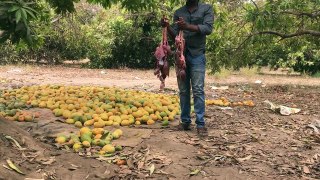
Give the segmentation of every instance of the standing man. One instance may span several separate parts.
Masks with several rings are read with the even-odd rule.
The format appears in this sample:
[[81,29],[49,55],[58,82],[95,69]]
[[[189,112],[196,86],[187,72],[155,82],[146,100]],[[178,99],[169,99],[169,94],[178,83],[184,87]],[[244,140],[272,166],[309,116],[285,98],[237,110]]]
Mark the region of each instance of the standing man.
[[183,130],[191,130],[190,126],[191,122],[191,86],[194,100],[194,106],[196,117],[196,121],[198,135],[203,136],[207,136],[207,130],[204,117],[205,113],[205,102],[204,85],[206,65],[205,50],[206,40],[206,36],[212,33],[214,19],[212,6],[208,4],[199,3],[199,0],[186,0],[186,5],[174,12],[173,25],[170,27],[168,19],[162,19],[160,24],[164,27],[168,27],[168,32],[172,39],[174,40],[180,30],[184,30],[185,46],[185,50],[184,54],[186,58],[186,76],[185,80],[178,79],[178,83],[180,94],[181,121],[180,128]]

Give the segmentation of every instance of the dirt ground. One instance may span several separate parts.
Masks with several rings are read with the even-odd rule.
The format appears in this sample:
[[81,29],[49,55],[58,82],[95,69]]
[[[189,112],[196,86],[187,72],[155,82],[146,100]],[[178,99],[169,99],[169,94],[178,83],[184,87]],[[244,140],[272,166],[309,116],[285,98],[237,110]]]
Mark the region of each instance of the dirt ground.
[[[53,137],[59,132],[71,132],[76,130],[53,116],[49,110],[31,109],[31,111],[40,111],[41,115],[38,122],[13,122],[0,119],[0,179],[59,179],[63,180],[68,179],[181,179],[221,179],[225,180],[234,179],[320,179],[320,127],[310,125],[320,120],[320,79],[295,76],[265,75],[244,76],[234,75],[218,79],[208,74],[206,84],[206,93],[207,99],[213,99],[222,96],[234,101],[251,100],[255,101],[256,107],[234,107],[230,109],[224,109],[217,106],[208,106],[206,112],[206,119],[209,130],[209,136],[202,139],[198,138],[195,131],[187,132],[176,131],[173,126],[177,125],[178,119],[167,128],[162,128],[156,125],[124,128],[125,135],[117,142],[125,147],[123,151],[115,157],[103,158],[96,157],[91,154],[76,154],[65,148],[56,146],[53,142]],[[152,71],[142,71],[126,69],[122,70],[92,70],[75,68],[38,66],[2,66],[0,70],[0,89],[6,89],[19,87],[23,85],[44,84],[111,86],[157,92],[159,81],[153,76]],[[268,104],[264,103],[265,99],[278,104],[300,108],[301,112],[295,115],[283,116],[270,110]],[[177,93],[177,88],[174,72],[166,81],[167,85],[166,93]],[[2,166],[6,164],[6,159],[11,159],[26,175],[21,175]],[[124,157],[128,162],[126,166],[119,166],[108,163],[117,157]],[[6,134],[17,140],[23,149],[20,149],[9,140],[5,138]],[[228,85],[228,89],[222,90],[212,89],[213,85],[217,87]],[[154,167],[154,171],[150,176],[150,167]],[[255,83],[258,79],[262,83]]]

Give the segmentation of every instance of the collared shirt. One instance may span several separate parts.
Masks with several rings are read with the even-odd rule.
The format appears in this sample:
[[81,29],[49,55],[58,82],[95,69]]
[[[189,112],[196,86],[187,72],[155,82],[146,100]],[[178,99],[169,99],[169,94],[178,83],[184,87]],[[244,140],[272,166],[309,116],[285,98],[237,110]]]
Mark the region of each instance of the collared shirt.
[[176,37],[179,31],[178,25],[174,22],[178,22],[179,17],[183,17],[186,23],[192,24],[193,25],[197,25],[199,28],[200,32],[193,32],[184,30],[184,36],[186,44],[186,51],[190,53],[193,57],[194,56],[200,55],[205,53],[206,35],[208,35],[212,33],[214,19],[213,10],[211,5],[202,3],[198,3],[198,7],[192,12],[189,12],[189,11],[186,5],[182,7],[175,11],[173,19],[172,29]]

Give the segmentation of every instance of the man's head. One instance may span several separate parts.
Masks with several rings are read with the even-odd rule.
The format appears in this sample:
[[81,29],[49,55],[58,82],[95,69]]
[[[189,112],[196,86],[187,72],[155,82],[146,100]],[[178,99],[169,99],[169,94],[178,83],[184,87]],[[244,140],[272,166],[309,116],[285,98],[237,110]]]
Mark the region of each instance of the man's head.
[[186,4],[189,5],[193,4],[197,4],[199,0],[186,0]]

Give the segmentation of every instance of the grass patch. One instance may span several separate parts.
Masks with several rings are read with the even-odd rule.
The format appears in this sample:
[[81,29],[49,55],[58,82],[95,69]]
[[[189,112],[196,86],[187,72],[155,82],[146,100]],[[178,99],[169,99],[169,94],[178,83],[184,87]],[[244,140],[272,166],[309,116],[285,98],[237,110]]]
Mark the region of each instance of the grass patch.
[[246,67],[247,68],[241,68],[239,72],[240,75],[251,77],[257,75],[259,73],[260,69],[257,67],[250,68]]
[[220,72],[217,72],[213,74],[212,73],[213,77],[214,77],[218,79],[226,78],[233,74],[233,71],[232,71],[228,69],[223,68]]
[[256,76],[260,71],[261,70],[257,67],[250,68],[246,67],[244,68],[239,69],[241,70],[236,71],[223,68],[220,72],[214,73],[213,76],[218,79],[226,78],[232,75],[239,75],[249,77]]
[[320,71],[312,75],[312,77],[319,78],[320,78]]

